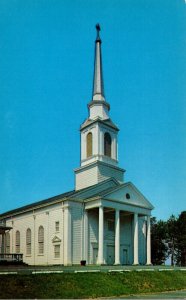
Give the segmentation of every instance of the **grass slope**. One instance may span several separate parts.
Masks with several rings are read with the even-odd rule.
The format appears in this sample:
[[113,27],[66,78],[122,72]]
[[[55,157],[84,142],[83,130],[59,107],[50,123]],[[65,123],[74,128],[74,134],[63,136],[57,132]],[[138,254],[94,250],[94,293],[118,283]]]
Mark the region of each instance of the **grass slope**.
[[21,298],[23,299],[28,298],[32,299],[41,298],[45,299],[74,298],[90,298],[114,296],[136,294],[153,292],[170,291],[182,289],[186,288],[186,272],[175,271],[169,272],[138,272],[134,271],[127,273],[82,273],[74,274],[70,273],[62,274],[48,274],[26,275],[8,275],[0,276],[0,298],[3,299],[11,298],[16,299]]

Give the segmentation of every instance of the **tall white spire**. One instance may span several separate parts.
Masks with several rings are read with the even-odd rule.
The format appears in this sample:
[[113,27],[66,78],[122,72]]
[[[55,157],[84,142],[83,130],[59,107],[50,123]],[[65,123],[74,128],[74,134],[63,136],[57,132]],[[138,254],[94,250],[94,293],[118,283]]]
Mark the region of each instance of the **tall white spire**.
[[109,111],[110,107],[109,103],[106,102],[104,92],[104,87],[103,76],[102,65],[101,44],[100,34],[99,34],[101,29],[99,24],[96,25],[97,34],[95,42],[95,47],[94,68],[93,89],[92,101],[88,104],[90,119],[94,119],[98,117],[102,119],[108,119],[109,117]]
[[102,65],[101,46],[101,41],[99,33],[101,29],[99,24],[96,25],[97,35],[95,43],[95,56],[94,67],[94,71],[93,90],[93,100],[105,100],[104,95],[104,85],[103,78]]

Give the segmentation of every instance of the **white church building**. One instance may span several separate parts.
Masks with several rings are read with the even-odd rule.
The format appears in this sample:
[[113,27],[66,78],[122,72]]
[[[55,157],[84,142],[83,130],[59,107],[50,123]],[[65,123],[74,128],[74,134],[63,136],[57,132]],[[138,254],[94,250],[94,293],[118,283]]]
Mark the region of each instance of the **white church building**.
[[118,128],[109,117],[110,104],[105,100],[102,70],[100,27],[96,24],[97,34],[95,45],[95,57],[93,91],[92,100],[88,105],[89,115],[85,122],[80,126],[81,146],[81,157],[80,166],[75,171],[75,186],[74,190],[19,208],[9,211],[0,215],[0,259],[9,254],[23,254],[23,261],[30,265],[77,265],[85,261],[87,265],[97,264],[102,265],[126,265],[151,264],[150,217],[153,206],[137,188],[130,182],[125,182],[124,177],[125,170],[119,167],[118,156]]

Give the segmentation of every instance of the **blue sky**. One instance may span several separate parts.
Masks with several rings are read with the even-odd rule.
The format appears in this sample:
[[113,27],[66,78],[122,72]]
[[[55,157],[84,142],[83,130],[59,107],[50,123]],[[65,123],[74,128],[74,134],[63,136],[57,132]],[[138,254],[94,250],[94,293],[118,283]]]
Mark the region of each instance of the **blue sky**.
[[104,83],[106,99],[111,105],[110,117],[120,127],[119,140],[119,165],[126,169],[125,180],[132,181],[155,206],[153,213],[158,219],[166,219],[172,214],[178,215],[185,208],[186,198],[186,40],[186,4],[184,0],[72,0],[26,0],[0,0],[0,141],[0,213],[12,209],[59,194],[74,188],[74,175],[73,170],[79,166],[80,149],[79,126],[87,116],[87,104],[91,99],[93,75],[94,43],[96,34],[94,25],[99,22],[101,26]]

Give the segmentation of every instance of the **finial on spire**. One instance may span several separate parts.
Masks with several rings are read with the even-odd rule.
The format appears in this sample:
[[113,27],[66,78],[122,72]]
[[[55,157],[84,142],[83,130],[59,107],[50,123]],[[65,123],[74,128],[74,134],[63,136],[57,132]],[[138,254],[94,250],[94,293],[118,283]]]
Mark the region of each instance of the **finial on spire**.
[[96,41],[98,41],[99,40],[100,42],[100,38],[99,33],[101,30],[99,23],[96,24],[97,36]]
[[99,23],[97,23],[96,26],[97,31],[100,31],[101,29]]

